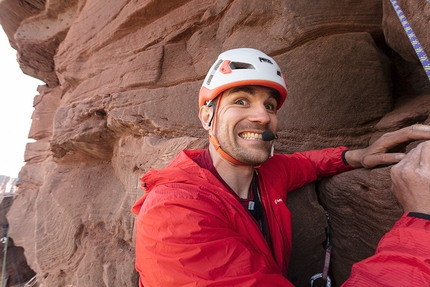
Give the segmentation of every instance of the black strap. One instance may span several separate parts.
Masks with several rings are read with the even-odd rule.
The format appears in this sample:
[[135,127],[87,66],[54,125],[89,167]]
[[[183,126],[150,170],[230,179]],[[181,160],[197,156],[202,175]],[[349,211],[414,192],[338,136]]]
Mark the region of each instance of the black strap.
[[348,150],[344,150],[341,155],[341,158],[343,162],[345,165],[349,165],[349,164],[346,159],[346,152],[350,151]]
[[253,178],[252,177],[251,187],[253,195],[253,200],[249,202],[251,203],[248,207],[248,209],[251,214],[258,223],[261,231],[264,237],[268,243],[267,230],[266,222],[264,214],[264,209],[263,205],[261,201],[259,187],[257,177],[257,171],[254,171]]
[[257,181],[255,171],[254,173],[251,184],[251,191],[253,195],[253,200],[251,200],[249,206],[248,204],[248,209],[249,211],[256,221],[260,221],[263,215],[263,207],[261,201],[259,197],[259,190],[258,183]]
[[325,210],[327,224],[326,233],[325,249],[326,249],[325,257],[324,266],[322,274],[322,278],[323,280],[327,280],[329,270],[330,266],[331,253],[332,247],[330,239],[330,222],[329,213],[326,211]]
[[423,219],[430,220],[430,214],[427,214],[415,212],[409,212],[407,216],[410,217],[414,217]]

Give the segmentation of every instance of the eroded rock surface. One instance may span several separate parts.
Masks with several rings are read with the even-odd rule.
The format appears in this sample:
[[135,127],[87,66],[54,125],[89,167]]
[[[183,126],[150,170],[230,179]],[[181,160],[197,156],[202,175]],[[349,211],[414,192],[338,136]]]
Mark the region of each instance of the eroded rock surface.
[[[0,4],[0,22],[17,54],[23,72],[45,81],[34,101],[33,123],[29,135],[35,142],[27,145],[19,192],[7,216],[15,245],[24,248],[28,264],[37,274],[38,283],[44,286],[137,286],[137,274],[134,270],[134,216],[130,211],[131,206],[142,194],[138,178],[150,168],[162,168],[183,148],[204,148],[208,139],[197,117],[197,93],[207,71],[221,50],[239,47],[259,48],[276,59],[287,76],[289,96],[280,114],[280,137],[275,148],[282,153],[339,145],[353,148],[366,146],[382,133],[416,123],[430,123],[430,84],[389,1],[281,1],[233,0],[119,1],[2,0]],[[390,191],[389,166],[380,169],[352,171],[304,188],[291,194],[288,204],[293,212],[294,246],[289,277],[296,286],[308,286],[309,276],[322,271],[326,222],[324,208],[330,212],[333,244],[332,273],[338,287],[348,276],[351,264],[373,253],[379,239],[402,213]],[[426,0],[414,1],[398,0],[425,50],[430,51],[429,27],[430,7]]]

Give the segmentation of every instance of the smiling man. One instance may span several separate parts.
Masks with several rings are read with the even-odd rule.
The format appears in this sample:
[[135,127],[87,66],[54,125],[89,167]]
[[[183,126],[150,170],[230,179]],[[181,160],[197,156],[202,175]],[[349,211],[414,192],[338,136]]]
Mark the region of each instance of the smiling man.
[[276,91],[269,88],[258,86],[245,86],[226,90],[222,95],[218,96],[219,108],[215,116],[217,120],[217,133],[209,125],[209,120],[215,112],[215,105],[207,106],[202,106],[200,118],[206,129],[210,132],[212,137],[216,137],[223,142],[223,149],[228,154],[238,154],[234,157],[239,161],[247,165],[256,165],[265,162],[268,158],[272,143],[263,141],[262,133],[267,130],[275,132],[278,124],[276,113],[279,96]]
[[163,170],[151,170],[141,178],[145,195],[134,205],[133,210],[138,216],[136,224],[136,268],[140,274],[139,286],[293,286],[287,279],[287,272],[292,243],[291,226],[291,215],[286,205],[287,193],[313,181],[320,177],[329,176],[358,167],[370,168],[379,165],[399,162],[405,155],[400,153],[384,153],[390,148],[401,142],[417,139],[430,139],[428,126],[413,126],[385,135],[366,149],[352,150],[342,147],[297,153],[291,155],[273,153],[273,146],[278,126],[277,112],[287,98],[287,87],[284,75],[274,60],[258,50],[243,48],[226,51],[221,54],[208,72],[199,94],[199,115],[203,128],[208,131],[210,142],[207,150],[184,150]]

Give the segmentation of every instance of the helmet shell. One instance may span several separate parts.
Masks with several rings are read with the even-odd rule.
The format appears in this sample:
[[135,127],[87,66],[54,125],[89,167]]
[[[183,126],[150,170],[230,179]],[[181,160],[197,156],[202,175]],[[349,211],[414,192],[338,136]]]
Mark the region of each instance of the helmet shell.
[[272,88],[279,92],[280,97],[277,109],[281,107],[285,100],[287,95],[287,84],[284,75],[275,61],[264,53],[258,50],[250,48],[239,48],[226,51],[220,54],[218,58],[212,66],[205,78],[199,93],[199,107],[203,106],[208,100],[213,100],[224,91],[234,87],[250,85],[257,85]]

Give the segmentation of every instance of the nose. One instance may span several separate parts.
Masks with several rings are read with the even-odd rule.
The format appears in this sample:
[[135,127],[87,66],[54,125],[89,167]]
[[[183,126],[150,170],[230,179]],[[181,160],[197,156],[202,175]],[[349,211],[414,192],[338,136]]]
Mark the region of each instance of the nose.
[[266,124],[270,123],[271,119],[269,113],[264,104],[257,104],[259,105],[254,105],[254,106],[250,111],[249,119],[251,122],[255,122],[261,124]]

